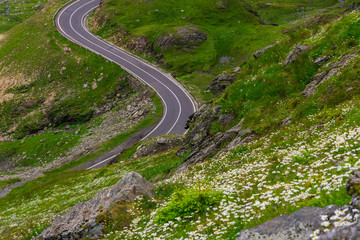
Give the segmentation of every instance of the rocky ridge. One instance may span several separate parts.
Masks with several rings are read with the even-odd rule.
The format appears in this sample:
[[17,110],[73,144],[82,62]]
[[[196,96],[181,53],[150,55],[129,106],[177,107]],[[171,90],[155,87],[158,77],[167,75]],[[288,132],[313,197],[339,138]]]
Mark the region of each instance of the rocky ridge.
[[[358,54],[348,54],[340,57],[341,58],[337,61],[335,60],[328,63],[321,68],[321,72],[317,73],[311,80],[310,82],[302,93],[304,96],[308,97],[314,94],[317,89],[318,85],[321,84],[333,76],[339,73],[340,72],[342,68],[346,67],[357,55]],[[324,56],[323,58],[317,59],[314,63],[319,65],[323,64],[328,60],[330,59],[330,56]]]
[[132,172],[125,175],[114,185],[107,190],[101,191],[88,201],[79,203],[73,207],[64,214],[55,218],[54,219],[51,226],[43,231],[39,236],[38,239],[48,240],[63,239],[67,239],[100,238],[105,226],[99,219],[100,214],[106,214],[114,204],[118,204],[122,202],[133,202],[138,196],[146,196],[150,197],[154,196],[152,192],[156,187],[145,179],[138,173]]

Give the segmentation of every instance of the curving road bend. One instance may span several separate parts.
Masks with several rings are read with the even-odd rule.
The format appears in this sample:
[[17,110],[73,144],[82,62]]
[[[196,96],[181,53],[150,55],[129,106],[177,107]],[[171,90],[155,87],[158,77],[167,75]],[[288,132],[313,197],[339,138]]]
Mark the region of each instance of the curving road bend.
[[[162,118],[156,127],[145,133],[143,133],[142,140],[148,138],[168,134],[182,134],[186,133],[185,126],[189,117],[196,109],[194,102],[187,91],[183,88],[169,75],[164,73],[138,58],[106,42],[89,32],[85,25],[86,16],[92,11],[99,6],[101,0],[80,0],[68,5],[58,12],[55,19],[56,29],[65,37],[71,41],[93,52],[102,56],[110,61],[119,64],[125,70],[147,85],[154,89],[161,99],[164,107],[164,112]],[[90,166],[86,166],[86,169],[98,168],[106,165],[111,159],[115,157],[115,154],[108,153],[92,162]]]

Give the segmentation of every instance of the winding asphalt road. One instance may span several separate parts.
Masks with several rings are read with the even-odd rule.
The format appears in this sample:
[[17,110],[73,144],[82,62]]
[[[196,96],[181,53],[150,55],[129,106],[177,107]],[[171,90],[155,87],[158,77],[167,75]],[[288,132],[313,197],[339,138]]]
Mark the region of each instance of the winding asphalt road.
[[[185,126],[189,117],[196,109],[194,102],[187,91],[182,87],[169,75],[143,61],[137,57],[106,42],[91,33],[85,26],[85,22],[89,13],[99,6],[101,0],[80,0],[72,3],[61,9],[57,14],[55,20],[56,27],[62,35],[71,41],[113,62],[118,64],[125,70],[135,77],[155,90],[162,100],[164,108],[163,116],[158,125],[153,128],[138,133],[136,139],[142,139],[168,134],[182,134],[186,133]],[[104,166],[119,153],[113,150],[96,159],[87,165],[85,169],[92,169]]]

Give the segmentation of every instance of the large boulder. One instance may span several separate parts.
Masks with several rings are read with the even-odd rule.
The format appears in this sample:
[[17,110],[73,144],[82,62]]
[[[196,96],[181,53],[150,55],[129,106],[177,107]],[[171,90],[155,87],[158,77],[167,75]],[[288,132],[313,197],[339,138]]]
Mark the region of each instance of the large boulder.
[[334,212],[337,207],[338,206],[332,205],[324,208],[312,207],[306,207],[299,210],[289,215],[285,215],[277,217],[262,224],[256,227],[249,229],[243,231],[239,233],[237,240],[258,240],[262,239],[273,240],[286,240],[290,239],[295,240],[300,240],[309,239],[309,237],[313,232],[316,229],[320,228],[322,223],[321,216],[324,215],[328,215]]
[[203,32],[198,29],[195,25],[190,25],[183,27],[179,27],[176,29],[176,33],[170,33],[166,35],[161,36],[157,39],[156,44],[160,49],[165,50],[172,46],[182,46],[193,45],[201,43],[207,40],[207,35]]
[[123,176],[123,178],[107,190],[102,190],[87,202],[80,202],[73,207],[64,214],[54,218],[52,225],[41,233],[39,237],[41,239],[53,240],[58,239],[64,239],[68,240],[77,239],[89,238],[93,239],[100,238],[104,229],[104,224],[97,218],[102,214],[106,213],[114,204],[118,204],[120,202],[133,202],[137,196],[144,196],[154,197],[152,192],[156,187],[145,179],[138,173],[132,172]]
[[232,83],[235,78],[235,74],[220,74],[209,84],[208,89],[216,95],[220,94]]
[[[352,196],[352,199],[349,206],[344,206],[343,208],[347,209],[346,215],[350,216],[355,221],[346,226],[338,227],[334,228],[326,233],[320,236],[319,239],[324,240],[331,240],[335,239],[340,240],[356,240],[360,239],[360,221],[358,220],[359,216],[359,211],[358,209],[360,205],[360,172],[357,171],[351,175],[345,187],[348,195]],[[335,221],[339,220],[337,217]]]
[[284,65],[287,65],[292,63],[300,57],[300,55],[309,50],[313,47],[310,46],[298,45],[297,44],[287,57],[284,63]]
[[320,236],[318,239],[321,240],[356,240],[360,239],[360,222],[356,222],[356,224],[349,226],[347,226],[336,228],[330,231],[325,234]]

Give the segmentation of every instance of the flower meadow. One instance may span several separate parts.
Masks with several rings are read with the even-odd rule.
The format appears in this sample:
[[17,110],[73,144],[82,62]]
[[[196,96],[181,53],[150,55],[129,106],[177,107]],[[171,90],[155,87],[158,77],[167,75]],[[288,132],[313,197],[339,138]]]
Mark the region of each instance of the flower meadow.
[[[237,146],[206,161],[193,166],[186,172],[176,173],[169,177],[155,181],[159,192],[163,189],[172,189],[169,195],[164,197],[157,192],[154,199],[139,199],[128,211],[131,218],[127,226],[110,228],[104,239],[234,239],[241,230],[253,227],[282,214],[289,214],[305,206],[316,206],[323,207],[333,204],[341,206],[349,203],[350,198],[345,192],[344,186],[350,174],[359,168],[360,162],[358,155],[360,151],[360,127],[355,126],[360,113],[355,102],[339,105],[337,115],[341,115],[342,120],[338,121],[333,118],[326,122],[319,124],[327,113],[323,112],[310,116],[306,122],[285,126],[270,134],[254,140],[247,145]],[[78,202],[88,200],[99,191],[113,185],[127,172],[135,170],[150,179],[167,170],[162,167],[168,163],[168,170],[174,165],[174,150],[163,154],[124,162],[102,169],[83,172],[68,172],[49,175],[29,183],[11,194],[0,203],[0,231],[6,231],[6,239],[30,239],[51,224],[52,218],[63,213]],[[335,212],[333,216],[324,216],[322,229],[314,230],[312,237],[316,238],[322,233],[336,227],[355,222],[358,216],[356,210],[339,208],[339,212]]]
[[[185,216],[180,214],[166,223],[158,224],[159,213],[177,201],[179,197],[174,201],[174,195],[163,202],[159,200],[156,208],[149,214],[144,214],[141,208],[136,207],[131,211],[135,217],[131,224],[122,231],[111,232],[107,235],[107,239],[234,239],[240,230],[253,227],[282,214],[289,214],[305,206],[318,206],[322,207],[333,204],[341,206],[349,203],[350,197],[346,195],[344,188],[350,174],[360,166],[360,160],[358,156],[360,151],[360,127],[353,126],[349,122],[340,124],[333,119],[320,125],[315,124],[309,128],[304,124],[286,127],[265,137],[256,140],[245,146],[239,146],[227,152],[222,153],[206,162],[197,165],[185,172],[179,173],[157,184],[160,188],[167,185],[182,185],[188,192],[211,191],[222,192],[217,204],[212,204],[203,211],[194,211]],[[316,238],[321,231],[325,232],[332,228],[345,225],[355,221],[358,215],[354,215],[350,218],[344,209],[325,219],[323,223],[324,229],[315,231],[312,237]],[[344,118],[354,114],[354,107],[341,105],[341,113]],[[307,123],[313,122],[322,117],[318,114],[310,116]]]

